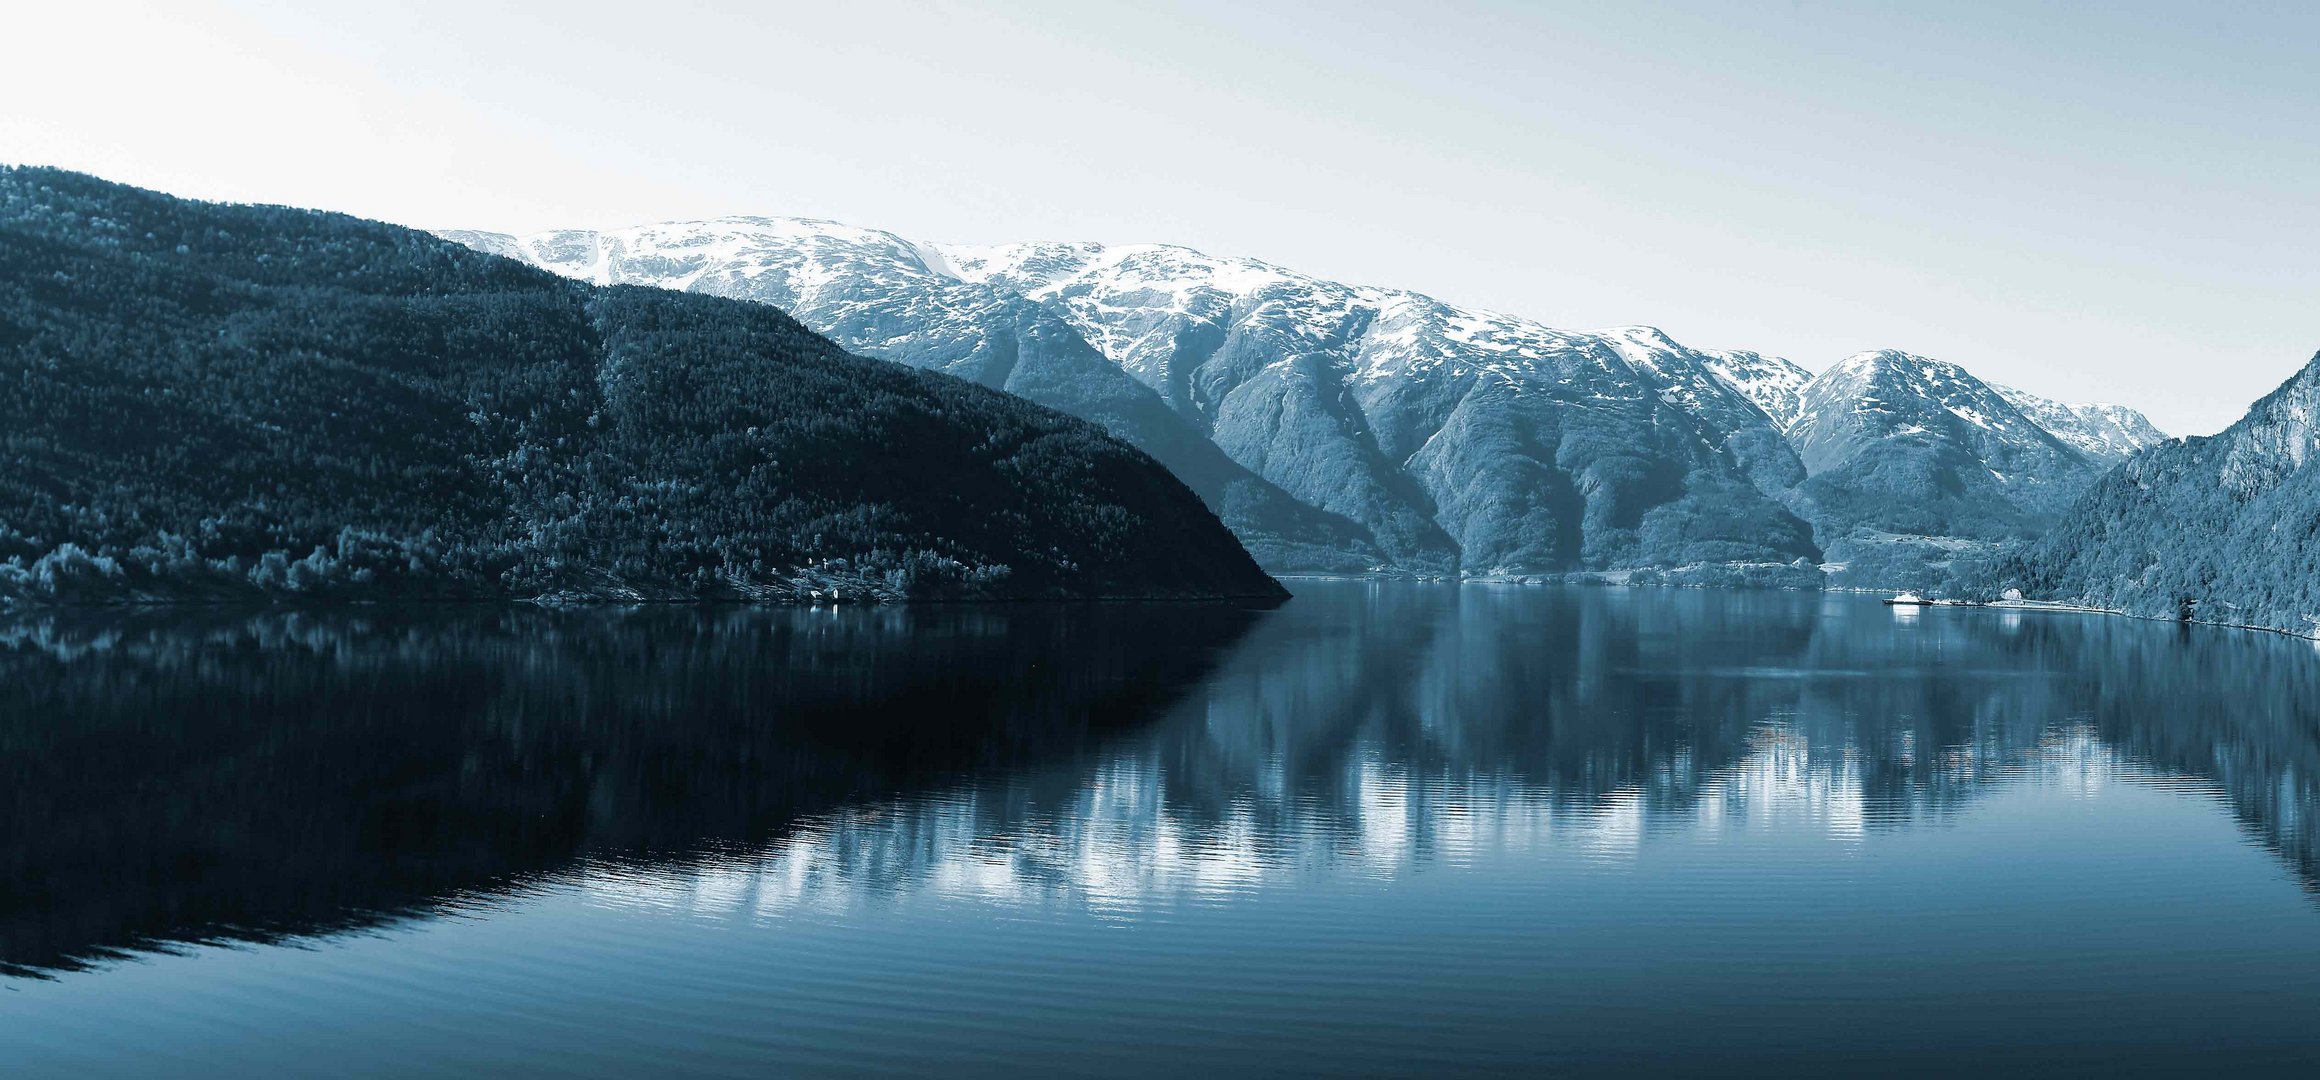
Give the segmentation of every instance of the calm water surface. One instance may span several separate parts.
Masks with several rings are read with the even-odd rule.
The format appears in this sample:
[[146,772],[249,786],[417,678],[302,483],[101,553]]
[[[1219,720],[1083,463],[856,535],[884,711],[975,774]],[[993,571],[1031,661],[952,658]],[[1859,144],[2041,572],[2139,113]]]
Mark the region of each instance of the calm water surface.
[[10,1075],[1064,1073],[1118,1075],[1601,1071],[1786,1072],[2320,1071],[2320,652],[2306,641],[2093,616],[1888,608],[1861,598],[1775,593],[1309,583],[1278,610],[1162,605],[856,610],[161,612],[23,618],[0,624],[0,1065]]

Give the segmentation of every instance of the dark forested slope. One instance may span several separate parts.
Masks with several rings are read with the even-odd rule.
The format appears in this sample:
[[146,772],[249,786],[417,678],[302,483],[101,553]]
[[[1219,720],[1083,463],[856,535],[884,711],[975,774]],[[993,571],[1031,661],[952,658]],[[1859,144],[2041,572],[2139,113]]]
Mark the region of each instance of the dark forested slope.
[[769,307],[648,289],[591,287],[409,230],[321,212],[191,202],[51,169],[0,169],[0,600],[285,596],[410,597],[794,598],[815,589],[885,597],[1279,595],[1202,502],[1150,459],[1085,422],[953,378],[853,357]]
[[2076,601],[2135,613],[2269,628],[2320,637],[2320,354],[2303,369],[2219,435],[2169,442],[2140,452],[2103,478],[2011,569],[2032,596]]

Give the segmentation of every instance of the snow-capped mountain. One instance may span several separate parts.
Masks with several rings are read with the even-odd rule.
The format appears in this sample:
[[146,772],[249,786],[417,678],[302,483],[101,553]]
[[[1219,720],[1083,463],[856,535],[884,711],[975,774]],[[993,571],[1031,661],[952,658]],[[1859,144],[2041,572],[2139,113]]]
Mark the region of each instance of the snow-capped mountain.
[[2089,480],[2093,465],[2085,456],[2027,417],[1990,386],[1954,364],[1889,350],[1855,355],[1830,368],[1805,388],[1798,416],[1786,432],[1812,475],[1815,495],[1852,504],[1890,501],[1891,505],[1861,506],[1867,523],[1895,531],[1964,536],[2017,534],[2031,518],[2054,511]]
[[1388,561],[1362,525],[1298,500],[1230,458],[1203,429],[1090,345],[1060,309],[950,272],[940,252],[889,234],[817,220],[737,218],[648,226],[608,233],[564,231],[519,238],[487,233],[446,233],[452,239],[599,284],[633,284],[694,291],[775,305],[858,354],[944,371],[1095,421],[1152,455],[1191,487],[1265,565],[1276,569],[1363,570]]
[[1887,349],[1850,356],[1804,385],[1786,434],[1810,475],[1798,489],[1833,570],[1846,585],[1937,584],[1957,554],[2039,534],[2098,474],[2121,459],[2112,444],[2133,445],[2157,432],[2137,413],[2065,405],[1987,384],[1957,365]]
[[2021,412],[1994,389],[1957,365],[1886,349],[1848,357],[1809,383],[1787,433],[1811,473],[1821,473],[1853,462],[1864,446],[1889,440],[1950,441],[1966,447],[1997,483],[2009,485],[2042,483],[2058,468],[2085,468],[2084,457]]
[[[1335,283],[1250,259],[1220,258],[1177,246],[1052,243],[970,246],[924,243],[873,230],[804,219],[734,218],[597,232],[443,235],[595,283],[654,285],[773,303],[853,352],[951,372],[1097,421],[1178,472],[1271,569],[1347,569],[1376,564],[1475,573],[1817,560],[1815,503],[1798,495],[1808,471],[1792,433],[1827,424],[1836,389],[1807,404],[1818,381],[1792,362],[1753,353],[1692,350],[1645,326],[1576,333],[1506,314],[1454,306],[1415,292]],[[2057,448],[2083,472],[2081,456],[1999,399],[2011,435]],[[1827,465],[1836,435],[1811,440]]]
[[1993,385],[1993,389],[2035,423],[2098,463],[2109,465],[2122,461],[2143,448],[2165,441],[2167,436],[2138,411],[2122,406],[2102,403],[2070,404],[2052,400],[2007,387]]

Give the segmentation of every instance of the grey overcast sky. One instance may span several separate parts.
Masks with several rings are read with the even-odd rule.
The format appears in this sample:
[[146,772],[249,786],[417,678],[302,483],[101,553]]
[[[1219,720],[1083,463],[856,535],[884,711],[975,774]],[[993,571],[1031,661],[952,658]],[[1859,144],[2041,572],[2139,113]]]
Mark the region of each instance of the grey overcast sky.
[[1692,345],[1777,352],[1816,369],[1863,348],[1902,347],[2044,395],[2132,404],[2176,434],[2218,430],[2320,348],[2320,4],[1328,3],[513,3],[437,0],[339,6],[266,0],[10,0],[0,78],[0,161],[62,165],[185,195],[325,207],[412,225],[523,231],[741,213],[827,217],[925,239],[1163,241],[1263,259],[1328,278],[1409,288],[1575,328],[1647,322]]

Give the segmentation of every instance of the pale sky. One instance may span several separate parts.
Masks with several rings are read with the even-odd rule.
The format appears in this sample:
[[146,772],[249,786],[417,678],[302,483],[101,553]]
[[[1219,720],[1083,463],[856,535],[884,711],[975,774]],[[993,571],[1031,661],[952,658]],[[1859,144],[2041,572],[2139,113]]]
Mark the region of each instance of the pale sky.
[[1693,346],[1757,349],[1818,369],[1861,349],[1901,347],[2049,397],[2128,403],[2178,435],[2218,430],[2320,348],[2320,5],[1415,3],[507,3],[431,0],[345,6],[253,0],[11,2],[0,16],[0,161],[60,165],[189,196],[316,206],[423,227],[527,231],[733,214],[821,216],[934,241],[1086,240],[1178,243],[1351,282],[1402,287],[1577,329],[1646,322]]

